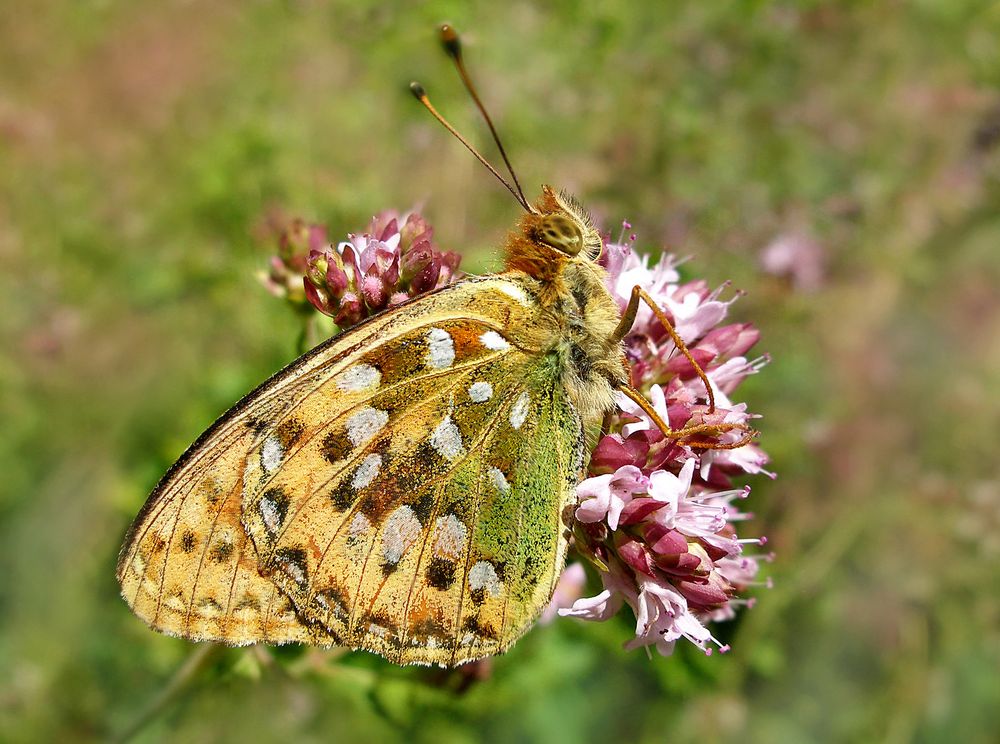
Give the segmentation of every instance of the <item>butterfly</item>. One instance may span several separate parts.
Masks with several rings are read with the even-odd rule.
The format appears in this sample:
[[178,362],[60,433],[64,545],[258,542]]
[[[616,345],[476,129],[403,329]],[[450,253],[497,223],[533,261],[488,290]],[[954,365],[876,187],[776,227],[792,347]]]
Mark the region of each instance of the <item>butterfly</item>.
[[506,650],[529,629],[550,599],[563,566],[573,526],[575,487],[584,475],[588,441],[621,392],[636,401],[668,436],[699,447],[692,437],[727,427],[699,425],[673,431],[632,386],[622,344],[644,300],[672,334],[668,317],[636,286],[624,313],[605,286],[605,272],[597,262],[603,239],[575,199],[546,185],[534,204],[526,199],[489,118],[465,71],[456,35],[445,26],[442,38],[475,102],[485,116],[516,186],[512,186],[436,112],[420,85],[411,86],[416,97],[477,156],[512,193],[525,212],[506,240],[506,268],[498,274],[462,280],[394,307],[321,344],[250,392],[196,441],[158,483],[129,530],[116,567],[123,596],[135,614],[156,630],[188,639],[236,644],[295,642],[366,649],[396,663],[453,666]]

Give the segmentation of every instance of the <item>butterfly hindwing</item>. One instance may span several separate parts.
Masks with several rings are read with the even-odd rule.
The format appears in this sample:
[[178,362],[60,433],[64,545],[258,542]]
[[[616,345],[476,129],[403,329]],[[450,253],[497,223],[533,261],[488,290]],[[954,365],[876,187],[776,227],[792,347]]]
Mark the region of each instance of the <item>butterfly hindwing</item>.
[[271,643],[301,642],[328,645],[332,642],[323,627],[304,625],[287,596],[259,574],[257,555],[240,522],[241,473],[245,466],[245,454],[257,434],[238,423],[223,427],[211,438],[212,444],[178,468],[185,477],[169,479],[137,520],[120,558],[118,573],[123,595],[139,617],[161,631],[194,639],[243,644],[260,641]]

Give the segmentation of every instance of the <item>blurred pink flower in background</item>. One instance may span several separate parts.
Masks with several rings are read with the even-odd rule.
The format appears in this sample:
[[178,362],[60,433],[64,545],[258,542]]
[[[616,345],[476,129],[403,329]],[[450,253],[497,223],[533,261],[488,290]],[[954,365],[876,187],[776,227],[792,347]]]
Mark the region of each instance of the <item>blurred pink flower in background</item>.
[[759,260],[761,268],[765,273],[789,279],[794,289],[801,292],[810,293],[821,289],[825,276],[825,257],[822,245],[804,233],[796,232],[788,232],[778,236],[761,251]]

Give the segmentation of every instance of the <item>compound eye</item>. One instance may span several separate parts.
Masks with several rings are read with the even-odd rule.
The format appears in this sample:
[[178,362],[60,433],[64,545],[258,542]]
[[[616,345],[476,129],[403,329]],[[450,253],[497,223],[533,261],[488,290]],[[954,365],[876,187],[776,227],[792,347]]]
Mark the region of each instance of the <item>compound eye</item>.
[[575,256],[580,252],[583,246],[583,234],[576,222],[567,216],[559,213],[543,215],[534,237],[541,243],[549,246],[569,256]]

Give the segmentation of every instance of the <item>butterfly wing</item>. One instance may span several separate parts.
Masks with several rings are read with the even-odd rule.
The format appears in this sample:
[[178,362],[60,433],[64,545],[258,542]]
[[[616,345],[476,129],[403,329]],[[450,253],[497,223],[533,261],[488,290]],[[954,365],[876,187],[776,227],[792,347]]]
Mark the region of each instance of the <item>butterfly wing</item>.
[[243,470],[256,434],[245,423],[245,417],[238,414],[212,428],[166,476],[135,521],[119,558],[118,573],[122,594],[137,615],[153,627],[170,635],[242,645],[259,641],[278,644],[295,641],[327,645],[333,642],[322,628],[303,624],[287,596],[258,572],[258,557],[242,526],[240,508]]
[[[137,614],[155,628],[187,637],[237,643],[298,641],[366,647],[397,661],[456,663],[504,649],[523,631],[548,599],[565,550],[561,513],[578,478],[582,458],[579,422],[550,364],[540,354],[538,311],[526,287],[500,277],[456,284],[372,320],[318,348],[251,393],[197,442],[156,488],[130,532],[118,566],[124,595]],[[510,496],[500,499],[498,474],[503,475]],[[448,559],[455,565],[452,580],[444,585]],[[399,550],[395,571],[381,568]],[[236,520],[241,492],[244,532]],[[511,551],[510,571],[499,553]],[[486,401],[483,384],[493,386]]]
[[582,428],[552,360],[516,345],[517,329],[468,317],[445,320],[435,316],[432,323],[414,325],[341,362],[335,386],[326,386],[275,421],[249,465],[244,482],[244,523],[256,546],[264,570],[290,596],[303,617],[326,628],[344,645],[369,649],[397,663],[457,664],[504,650],[526,630],[549,599],[564,560],[567,532],[563,511],[572,500],[583,459]]

